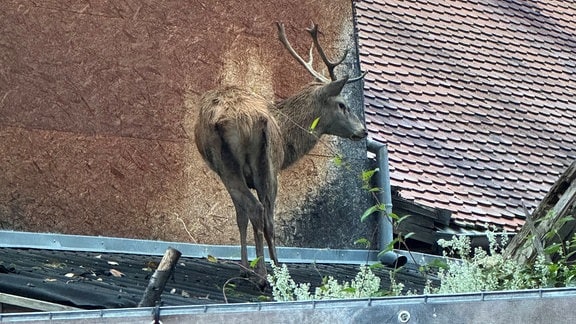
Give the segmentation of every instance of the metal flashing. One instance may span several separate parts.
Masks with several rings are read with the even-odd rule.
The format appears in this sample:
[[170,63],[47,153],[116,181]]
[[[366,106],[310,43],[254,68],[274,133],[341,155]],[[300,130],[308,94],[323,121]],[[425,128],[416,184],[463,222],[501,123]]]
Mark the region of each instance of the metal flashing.
[[[52,250],[98,252],[156,255],[163,255],[167,247],[172,247],[180,251],[184,257],[205,257],[209,255],[215,256],[221,259],[240,259],[240,250],[238,246],[197,244],[179,242],[157,241],[97,236],[74,235],[51,233],[38,233],[0,230],[0,247],[17,248],[48,249]],[[361,264],[376,262],[378,251],[372,250],[359,250],[277,247],[280,261],[287,263],[304,263],[316,262],[320,263]],[[255,251],[253,246],[248,247],[249,258],[255,258]]]
[[197,323],[210,323],[234,320],[269,322],[333,323],[372,323],[376,321],[392,323],[427,323],[468,322],[472,318],[477,322],[506,323],[514,322],[535,323],[541,320],[557,323],[573,323],[576,319],[576,314],[570,311],[576,300],[576,288],[551,288],[547,289],[516,291],[487,292],[445,295],[427,295],[400,297],[390,297],[344,300],[328,300],[297,302],[279,302],[205,305],[199,306],[174,306],[154,308],[137,308],[9,314],[0,314],[0,322],[33,321],[38,323],[68,320],[79,320],[85,323],[117,323],[121,318],[124,323],[135,323],[154,320],[154,313],[162,323],[178,323],[184,321],[193,321]]
[[[51,250],[133,254],[162,256],[169,246],[180,251],[184,257],[203,258],[209,255],[222,259],[240,260],[240,251],[239,246],[227,245],[219,245],[197,244],[179,242],[159,241],[98,236],[75,235],[52,233],[39,233],[16,231],[0,230],[0,247],[13,248],[47,249]],[[374,250],[339,249],[301,248],[295,247],[277,247],[280,261],[284,263],[310,263],[314,262],[328,264],[372,264],[378,262],[378,255],[380,251]],[[417,264],[426,264],[436,259],[444,259],[444,257],[425,253],[394,250],[398,254],[407,257],[408,263]],[[253,246],[248,246],[248,253],[249,259],[255,258],[255,251]],[[266,249],[265,256],[269,257]]]

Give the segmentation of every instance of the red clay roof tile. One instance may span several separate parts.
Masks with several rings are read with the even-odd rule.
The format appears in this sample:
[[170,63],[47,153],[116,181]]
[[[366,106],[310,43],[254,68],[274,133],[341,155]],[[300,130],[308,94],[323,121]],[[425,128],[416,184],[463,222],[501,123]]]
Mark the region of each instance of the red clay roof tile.
[[454,223],[475,228],[497,225],[509,231],[518,230],[524,221],[524,213],[520,204],[523,199],[529,208],[534,208],[566,166],[576,158],[576,66],[573,36],[576,32],[576,8],[561,1],[541,1],[530,2],[511,0],[494,2],[489,0],[459,1],[396,1],[373,0],[354,2],[356,7],[361,65],[369,73],[365,79],[365,98],[367,127],[373,139],[389,144],[393,186],[400,188],[403,197],[452,211]]

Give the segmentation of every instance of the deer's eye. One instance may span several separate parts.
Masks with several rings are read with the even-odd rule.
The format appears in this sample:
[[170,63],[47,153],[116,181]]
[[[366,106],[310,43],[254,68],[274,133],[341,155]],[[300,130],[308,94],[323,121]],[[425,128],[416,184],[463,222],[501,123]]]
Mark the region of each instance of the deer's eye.
[[338,103],[338,106],[341,110],[346,111],[347,109],[346,105],[343,103]]

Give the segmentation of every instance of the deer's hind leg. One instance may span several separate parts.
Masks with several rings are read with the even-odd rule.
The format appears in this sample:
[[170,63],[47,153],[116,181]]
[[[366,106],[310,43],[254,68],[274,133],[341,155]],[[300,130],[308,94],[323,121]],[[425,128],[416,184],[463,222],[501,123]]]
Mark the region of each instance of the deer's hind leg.
[[241,256],[241,264],[247,269],[249,268],[249,264],[247,254],[247,234],[248,222],[252,220],[253,217],[262,218],[262,216],[257,216],[263,214],[264,210],[261,204],[254,196],[243,180],[234,173],[231,173],[224,175],[228,179],[224,182],[226,188],[230,195],[235,208],[237,224],[240,234]]
[[[255,152],[258,157],[258,150],[253,150],[251,146],[238,145],[237,140],[239,137],[236,128],[229,128],[220,126],[218,130],[221,136],[222,140],[219,154],[221,158],[219,160],[220,165],[216,169],[232,199],[236,212],[237,224],[240,232],[241,254],[241,259],[242,265],[249,270],[249,265],[247,255],[247,232],[248,222],[252,223],[254,231],[254,236],[256,252],[256,256],[260,259],[257,265],[256,272],[265,279],[266,273],[266,269],[264,263],[263,240],[264,214],[264,208],[261,203],[253,194],[251,190],[254,182],[253,178],[254,174],[248,163],[254,155],[250,152]],[[260,142],[257,139],[253,144],[258,147]]]
[[278,266],[278,260],[275,245],[274,212],[278,186],[277,177],[277,172],[274,161],[275,153],[274,149],[280,149],[274,146],[274,132],[268,127],[271,125],[265,125],[262,131],[262,141],[260,142],[259,155],[253,157],[250,161],[251,170],[253,170],[254,188],[257,192],[258,198],[264,209],[262,223],[263,233],[268,245],[270,259]]
[[[253,227],[256,252],[256,256],[259,258],[256,269],[259,274],[266,278],[266,267],[264,255],[264,236],[266,239],[272,260],[277,264],[277,260],[273,238],[273,221],[274,203],[276,195],[276,178],[269,164],[269,157],[266,152],[266,136],[253,140],[250,152],[247,156],[247,166],[245,174],[250,188],[255,189],[258,197],[259,205],[262,209],[260,213],[256,213],[248,214]],[[270,235],[270,224],[272,227],[272,237]]]
[[277,196],[277,176],[273,170],[267,163],[261,160],[258,170],[258,176],[255,177],[255,188],[257,192],[258,198],[263,206],[264,209],[262,221],[263,221],[262,227],[264,236],[266,240],[268,247],[270,259],[278,266],[278,260],[275,245],[274,213],[276,196]]
[[[237,224],[240,233],[241,259],[242,265],[248,269],[249,267],[247,252],[247,231],[249,219],[255,228],[258,224],[254,224],[254,219],[261,219],[264,212],[264,209],[259,201],[254,196],[248,187],[241,174],[237,169],[226,169],[222,174],[222,178],[226,188],[230,195],[235,208]],[[257,235],[255,232],[255,240],[257,241]],[[258,245],[256,242],[257,250],[257,256],[258,254]]]

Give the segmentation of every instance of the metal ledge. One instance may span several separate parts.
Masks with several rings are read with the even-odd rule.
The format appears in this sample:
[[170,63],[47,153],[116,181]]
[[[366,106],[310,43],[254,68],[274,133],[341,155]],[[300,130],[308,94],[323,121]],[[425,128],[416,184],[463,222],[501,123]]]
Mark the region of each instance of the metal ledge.
[[[40,233],[0,230],[0,247],[17,248],[45,249],[67,251],[79,251],[109,253],[119,253],[162,256],[168,247],[172,247],[178,250],[186,257],[197,257],[202,258],[211,255],[221,259],[240,260],[240,247],[235,245],[213,245],[163,241],[158,241],[97,236],[75,235],[52,233]],[[291,247],[277,247],[279,255],[279,261],[287,263],[311,263],[315,262],[329,264],[371,264],[379,262],[377,258],[379,251],[373,250],[340,249],[301,248]],[[426,264],[435,259],[446,259],[443,257],[429,254],[396,250],[396,253],[407,257],[408,263],[417,264]],[[248,246],[248,257],[253,260],[256,256],[254,246]],[[264,254],[268,257],[267,248]]]
[[433,295],[346,300],[331,300],[296,302],[281,302],[209,305],[201,306],[179,306],[152,308],[113,309],[90,311],[70,311],[16,314],[0,314],[0,322],[26,321],[47,322],[74,320],[84,323],[116,323],[120,320],[125,323],[152,322],[154,312],[163,323],[174,323],[187,322],[204,323],[246,321],[285,323],[372,323],[376,322],[397,323],[467,323],[471,322],[510,323],[575,323],[576,315],[572,310],[576,300],[576,288],[554,288],[535,290],[492,292],[446,295]]
[[[179,242],[155,241],[148,240],[93,236],[73,235],[50,233],[37,233],[1,230],[0,235],[0,247],[19,248],[46,249],[68,251],[76,251],[99,252],[153,255],[163,255],[168,246],[179,250],[185,257],[204,257],[211,255],[221,259],[240,259],[240,251],[239,246],[225,245],[192,244]],[[376,262],[378,251],[367,250],[322,249],[308,248],[277,247],[281,262],[292,263],[309,263],[313,262],[324,263],[353,264],[363,264]],[[249,259],[255,258],[255,251],[253,246],[248,246]]]

